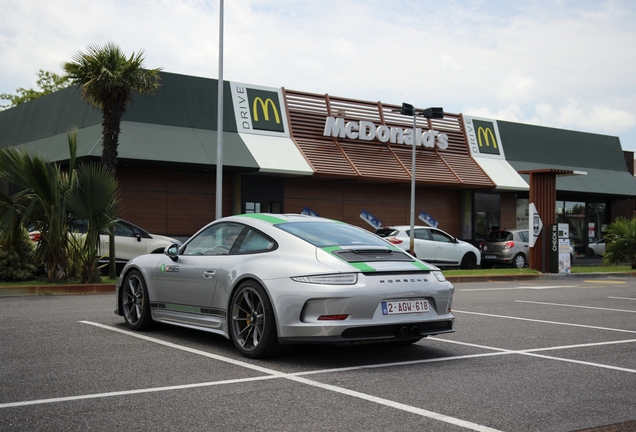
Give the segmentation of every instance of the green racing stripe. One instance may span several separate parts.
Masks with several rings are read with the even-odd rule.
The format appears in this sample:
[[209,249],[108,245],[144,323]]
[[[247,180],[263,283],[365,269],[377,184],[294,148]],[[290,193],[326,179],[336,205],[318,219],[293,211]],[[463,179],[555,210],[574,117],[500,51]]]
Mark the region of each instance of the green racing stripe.
[[250,218],[257,219],[274,224],[276,224],[285,223],[286,221],[280,218],[268,215],[258,213],[254,213],[252,214],[245,214],[237,215],[237,216]]

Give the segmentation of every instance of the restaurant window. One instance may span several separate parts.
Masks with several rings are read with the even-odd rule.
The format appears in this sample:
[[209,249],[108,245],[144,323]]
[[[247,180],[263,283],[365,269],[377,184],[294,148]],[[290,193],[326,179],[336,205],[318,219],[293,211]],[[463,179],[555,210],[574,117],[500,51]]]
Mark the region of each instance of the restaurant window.
[[585,224],[585,202],[563,201],[557,201],[556,209],[557,211],[557,223],[567,223],[569,228],[570,240],[570,244],[573,248],[576,254],[580,255],[584,254],[587,243],[587,227]]
[[588,242],[594,242],[602,239],[605,234],[607,229],[606,218],[606,203],[587,203],[587,230]]
[[474,231],[475,235],[475,240],[483,240],[491,228],[500,227],[500,194],[475,193],[474,203],[475,213],[475,227]]

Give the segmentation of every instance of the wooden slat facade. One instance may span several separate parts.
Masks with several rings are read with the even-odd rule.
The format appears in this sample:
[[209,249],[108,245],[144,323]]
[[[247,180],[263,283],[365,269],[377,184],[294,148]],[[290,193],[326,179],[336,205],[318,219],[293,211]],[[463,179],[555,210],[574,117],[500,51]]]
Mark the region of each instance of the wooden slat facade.
[[[320,95],[288,90],[284,90],[292,137],[318,177],[349,178],[379,182],[411,182],[411,170],[412,148],[408,145],[355,140],[323,136],[326,118],[331,116],[349,121],[371,121],[377,126],[399,127],[406,130],[413,128],[413,118],[398,113],[400,106]],[[421,185],[432,186],[450,186],[464,188],[495,188],[494,184],[469,155],[460,115],[446,113],[443,119],[418,119],[418,128],[425,130],[433,129],[447,135],[449,144],[447,149],[416,147],[416,182]]]

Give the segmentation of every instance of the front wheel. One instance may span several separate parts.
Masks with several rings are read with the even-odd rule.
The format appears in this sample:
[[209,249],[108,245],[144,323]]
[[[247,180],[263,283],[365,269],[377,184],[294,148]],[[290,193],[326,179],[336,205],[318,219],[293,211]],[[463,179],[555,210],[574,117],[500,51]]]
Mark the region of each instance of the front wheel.
[[461,264],[461,268],[464,269],[474,269],[476,266],[477,261],[476,256],[472,253],[468,252],[470,253],[466,253],[462,259]]
[[526,265],[526,259],[524,255],[522,254],[518,254],[513,258],[512,265],[513,267],[518,268],[520,269],[525,267]]
[[281,349],[277,336],[275,316],[270,300],[265,291],[257,282],[247,281],[240,285],[232,297],[230,308],[230,332],[233,343],[243,356],[250,358],[255,358],[271,356],[279,353]]
[[141,330],[149,328],[152,324],[148,294],[145,282],[142,275],[137,271],[133,269],[126,277],[122,286],[122,306],[124,318],[127,326],[134,330]]

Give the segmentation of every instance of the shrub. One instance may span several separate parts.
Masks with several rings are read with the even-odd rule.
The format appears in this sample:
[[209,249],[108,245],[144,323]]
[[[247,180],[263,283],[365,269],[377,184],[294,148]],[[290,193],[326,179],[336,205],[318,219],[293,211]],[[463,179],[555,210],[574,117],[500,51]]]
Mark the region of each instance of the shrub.
[[624,262],[630,263],[632,268],[636,270],[636,218],[630,219],[622,217],[618,217],[615,221],[609,225],[607,233],[605,237],[607,241],[606,249],[604,254],[603,265],[620,264]]
[[0,280],[9,282],[22,281],[34,279],[36,275],[37,267],[34,262],[34,253],[35,249],[33,243],[28,236],[27,230],[22,230],[22,235],[11,245],[7,242],[0,247]]

